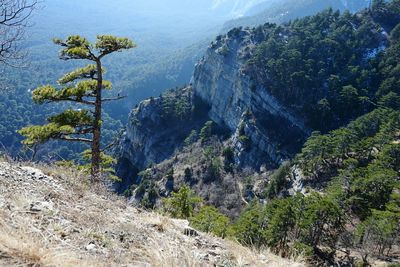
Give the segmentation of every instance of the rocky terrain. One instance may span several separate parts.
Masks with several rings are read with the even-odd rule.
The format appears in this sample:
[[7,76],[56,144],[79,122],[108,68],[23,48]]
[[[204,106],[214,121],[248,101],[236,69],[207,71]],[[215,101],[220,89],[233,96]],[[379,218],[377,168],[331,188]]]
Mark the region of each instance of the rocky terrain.
[[90,185],[86,176],[78,172],[55,167],[23,165],[1,161],[0,166],[0,266],[302,266],[302,264],[285,260],[266,252],[254,252],[233,242],[216,238],[196,231],[188,227],[188,222],[183,220],[175,220],[131,207],[126,200],[111,193],[102,184]]
[[[312,130],[298,113],[283,104],[258,82],[253,81],[249,72],[247,63],[254,53],[257,47],[265,38],[265,33],[249,29],[238,28],[218,37],[212,42],[203,58],[198,62],[190,85],[184,88],[172,90],[156,98],[152,98],[139,104],[130,114],[126,130],[117,149],[118,160],[117,173],[122,179],[121,183],[116,184],[117,191],[133,198],[135,203],[140,204],[148,196],[144,192],[154,188],[157,193],[156,198],[167,197],[185,183],[190,185],[206,202],[216,206],[226,214],[233,218],[237,215],[244,205],[256,195],[262,197],[262,191],[269,179],[269,170],[275,169],[283,162],[292,158],[300,149]],[[208,120],[213,122],[213,128],[211,135],[219,135],[213,142],[201,140],[196,146],[192,144],[200,139],[201,132]],[[224,155],[224,148],[232,151],[231,160]],[[138,174],[146,169],[148,178]],[[146,180],[151,180],[155,182],[150,188]],[[174,172],[168,179],[168,171]],[[152,198],[151,202],[158,202]]]
[[266,90],[256,88],[249,75],[245,74],[244,69],[245,64],[249,60],[256,45],[264,38],[247,29],[234,29],[225,36],[220,36],[211,45],[203,58],[196,66],[191,85],[181,90],[173,90],[157,98],[153,98],[143,102],[131,112],[126,130],[117,150],[119,164],[117,168],[118,176],[123,178],[123,182],[116,186],[119,191],[124,192],[132,184],[140,184],[141,178],[136,174],[150,166],[171,158],[184,146],[185,139],[194,131],[199,134],[206,121],[213,121],[217,129],[215,133],[219,135],[224,146],[232,146],[235,165],[241,168],[251,168],[258,170],[265,167],[272,169],[278,166],[285,160],[292,157],[300,148],[311,131],[300,117],[283,105]]
[[[125,134],[120,146],[121,155],[120,160],[128,160],[132,166],[141,169],[151,163],[158,163],[170,157],[176,149],[181,145],[192,129],[201,128],[207,119],[215,122],[219,127],[224,128],[231,137],[235,145],[238,164],[243,166],[258,167],[264,164],[272,166],[277,166],[285,159],[291,156],[299,149],[311,130],[305,125],[304,121],[289,110],[267,91],[260,88],[254,88],[255,84],[251,83],[249,75],[244,73],[244,66],[251,56],[253,48],[262,41],[263,36],[258,36],[249,30],[234,29],[225,36],[220,36],[211,45],[203,58],[196,66],[191,85],[182,92],[168,93],[164,96],[142,102],[138,107],[131,112]],[[188,108],[187,112],[191,112],[193,107],[196,111],[195,116],[189,116],[180,120],[176,120],[163,116],[165,106],[163,100],[169,96],[177,106],[182,102],[187,104]],[[245,152],[242,145],[236,134],[240,127],[244,127],[244,133],[253,144],[253,149]],[[168,142],[161,135],[168,136]]]

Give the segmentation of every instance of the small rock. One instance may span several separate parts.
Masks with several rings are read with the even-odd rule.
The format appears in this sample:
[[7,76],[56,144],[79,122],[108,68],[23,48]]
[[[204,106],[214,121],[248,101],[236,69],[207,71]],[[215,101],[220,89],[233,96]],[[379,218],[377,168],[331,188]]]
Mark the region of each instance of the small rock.
[[96,245],[92,243],[91,243],[84,248],[88,251],[94,252],[95,250],[96,252]]
[[192,228],[188,227],[186,229],[185,227],[183,234],[184,232],[184,236],[185,235],[193,237],[191,236],[197,236],[199,235],[197,231]]
[[44,210],[53,210],[53,209],[52,205],[48,202],[34,202],[36,203],[31,203],[30,210],[30,211],[35,212],[40,212]]

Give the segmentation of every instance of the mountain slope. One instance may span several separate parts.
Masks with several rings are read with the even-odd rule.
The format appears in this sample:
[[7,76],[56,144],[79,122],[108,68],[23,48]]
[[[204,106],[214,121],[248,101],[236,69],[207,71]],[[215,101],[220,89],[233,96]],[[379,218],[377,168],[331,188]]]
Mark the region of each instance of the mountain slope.
[[302,266],[302,264],[294,263],[266,253],[255,253],[233,242],[213,237],[191,230],[192,235],[183,234],[189,230],[187,221],[172,219],[133,208],[125,200],[110,193],[101,185],[88,185],[87,177],[73,171],[51,167],[39,167],[43,170],[33,167],[7,163],[2,161],[0,165],[0,253],[0,266],[144,266],[202,266],[219,264],[233,266],[240,264],[255,266]]
[[266,22],[277,23],[282,23],[291,20],[315,14],[325,9],[330,8],[337,9],[343,11],[348,10],[351,12],[356,12],[368,6],[370,0],[292,0],[285,0],[281,1],[270,1],[254,6],[252,10],[249,10],[244,17],[235,19],[227,22],[224,26],[225,31],[238,26],[247,27],[255,27]]
[[276,174],[272,171],[286,161],[294,158],[313,131],[327,132],[346,125],[351,121],[379,107],[398,109],[398,37],[400,19],[396,10],[398,3],[394,2],[390,9],[384,7],[372,13],[366,10],[355,14],[346,13],[342,15],[329,9],[316,15],[282,25],[266,24],[253,29],[236,28],[216,38],[197,65],[190,86],[144,102],[131,112],[126,131],[117,150],[119,160],[117,171],[124,182],[117,185],[118,191],[132,197],[132,201],[139,205],[158,206],[160,197],[166,197],[186,183],[209,204],[215,205],[222,211],[233,218],[253,199],[266,199],[277,196],[284,196],[309,188],[320,190],[327,186],[331,180],[311,179],[311,186],[301,187],[302,182],[294,169],[291,180],[285,178],[286,163]]

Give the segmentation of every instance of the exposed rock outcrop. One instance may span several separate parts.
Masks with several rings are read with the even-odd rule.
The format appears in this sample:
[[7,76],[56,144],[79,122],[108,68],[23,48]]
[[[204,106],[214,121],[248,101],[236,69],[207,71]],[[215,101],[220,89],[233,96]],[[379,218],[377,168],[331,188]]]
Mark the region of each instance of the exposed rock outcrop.
[[152,98],[141,103],[133,110],[129,116],[129,121],[117,151],[119,160],[117,171],[119,176],[123,178],[123,182],[117,186],[117,191],[123,191],[131,184],[137,182],[137,173],[152,164],[156,164],[170,157],[177,149],[181,147],[184,139],[189,135],[191,131],[201,128],[208,118],[207,113],[208,108],[206,104],[199,101],[194,97],[192,88],[188,87],[179,90],[171,91],[157,98]]
[[301,118],[282,105],[269,93],[267,88],[261,88],[251,82],[249,77],[244,70],[247,61],[251,56],[256,45],[265,37],[250,30],[234,29],[225,36],[220,36],[211,45],[203,58],[196,66],[190,87],[170,92],[163,96],[142,102],[130,115],[127,127],[118,149],[119,155],[118,175],[123,178],[123,182],[118,189],[123,192],[130,184],[139,182],[137,173],[152,164],[157,164],[171,157],[177,149],[181,148],[186,137],[190,134],[191,130],[199,130],[207,120],[212,120],[221,128],[226,130],[228,143],[233,144],[236,164],[242,168],[250,168],[259,169],[263,164],[272,169],[297,152],[310,132]]

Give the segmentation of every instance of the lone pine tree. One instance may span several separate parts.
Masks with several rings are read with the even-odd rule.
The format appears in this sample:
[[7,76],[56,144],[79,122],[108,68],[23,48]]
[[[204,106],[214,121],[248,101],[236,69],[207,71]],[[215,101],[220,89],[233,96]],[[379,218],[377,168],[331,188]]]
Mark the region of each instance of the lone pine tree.
[[68,37],[66,40],[55,39],[54,43],[61,46],[60,59],[65,60],[88,60],[94,63],[75,70],[65,75],[58,80],[58,87],[47,85],[40,87],[33,91],[33,100],[39,104],[59,102],[71,102],[91,107],[88,109],[68,109],[57,115],[48,118],[48,124],[37,126],[28,126],[18,131],[26,138],[23,142],[25,145],[32,146],[46,142],[50,140],[60,140],[80,142],[84,142],[91,145],[91,173],[92,179],[97,179],[100,173],[102,151],[101,150],[102,105],[102,103],[122,99],[122,96],[107,98],[102,97],[103,90],[109,90],[113,87],[110,82],[103,79],[104,70],[102,67],[102,59],[111,53],[134,48],[136,45],[129,39],[106,35],[98,35],[95,44],[91,43],[85,38],[76,35]]

